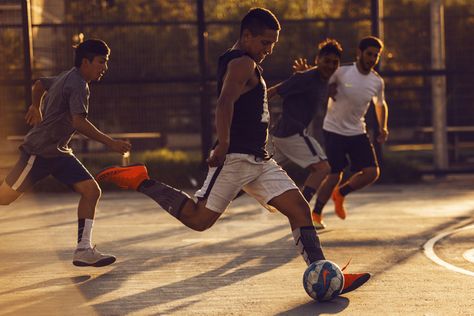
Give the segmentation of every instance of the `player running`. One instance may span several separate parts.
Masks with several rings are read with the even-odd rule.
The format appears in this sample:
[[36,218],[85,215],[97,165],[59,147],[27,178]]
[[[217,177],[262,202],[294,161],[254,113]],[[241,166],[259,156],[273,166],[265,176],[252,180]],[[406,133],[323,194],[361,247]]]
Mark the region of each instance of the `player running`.
[[[322,184],[318,192],[315,207],[313,211],[313,217],[321,217],[323,208],[331,196],[335,204],[335,213],[342,219],[346,219],[346,211],[344,207],[345,197],[350,193],[363,188],[376,181],[380,174],[380,170],[375,152],[366,130],[366,126],[364,118],[371,101],[374,101],[379,130],[379,135],[377,139],[378,143],[384,143],[388,137],[388,110],[384,95],[384,81],[374,69],[378,62],[383,46],[382,41],[376,37],[370,36],[361,40],[357,52],[357,59],[355,63],[341,66],[333,75],[330,80],[330,97],[327,113],[324,119],[323,130],[325,141],[325,147],[331,169],[331,173]],[[342,178],[343,172],[349,161],[353,175],[341,185],[339,184]]]
[[41,78],[33,84],[33,101],[25,117],[28,124],[34,126],[28,133],[20,147],[20,158],[0,187],[0,205],[8,205],[14,201],[23,194],[26,190],[45,177],[51,175],[81,195],[78,207],[78,240],[72,263],[77,266],[93,266],[98,267],[108,265],[115,262],[116,258],[112,255],[102,254],[91,243],[95,211],[96,206],[101,194],[100,188],[88,171],[75,156],[68,144],[76,131],[94,140],[101,142],[114,151],[122,154],[130,150],[130,143],[119,140],[115,140],[98,130],[87,118],[89,103],[89,83],[94,80],[99,81],[107,70],[107,63],[110,50],[105,42],[95,39],[89,39],[78,45],[75,50],[75,59],[73,68],[54,77]]
[[[328,100],[328,81],[339,66],[342,53],[342,46],[335,39],[327,39],[318,44],[319,51],[315,61],[316,66],[303,71],[296,72],[287,80],[268,89],[268,95],[269,99],[276,95],[282,96],[283,100],[282,114],[272,131],[273,157],[280,166],[290,160],[302,167],[310,169],[310,173],[305,181],[302,191],[304,197],[309,203],[317,191],[321,183],[330,172],[330,167],[323,149],[320,145],[306,130],[313,118],[318,107],[326,107]],[[325,224],[317,214],[313,213],[313,225],[318,229],[325,229]]]

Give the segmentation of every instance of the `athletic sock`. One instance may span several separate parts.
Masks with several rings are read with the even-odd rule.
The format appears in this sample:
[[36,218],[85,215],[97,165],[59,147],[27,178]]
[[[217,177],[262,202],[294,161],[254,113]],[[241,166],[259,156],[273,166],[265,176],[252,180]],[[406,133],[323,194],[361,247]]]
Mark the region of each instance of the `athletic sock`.
[[303,188],[303,192],[302,193],[307,202],[309,203],[313,197],[316,192],[316,189],[313,188],[308,186],[304,186]]
[[313,226],[305,226],[293,230],[293,235],[298,252],[300,253],[307,264],[309,265],[313,262],[325,259],[317,232]]
[[191,199],[189,195],[182,191],[176,189],[172,187],[160,182],[152,179],[149,179],[142,182],[139,187],[137,191],[141,192],[148,196],[154,200],[166,211],[174,217],[178,219],[180,218],[180,213],[186,202]]
[[318,213],[316,214],[321,215],[322,213],[322,211],[326,203],[322,202],[318,199],[316,199],[316,202],[314,207],[313,212]]
[[348,184],[345,184],[339,188],[339,191],[342,196],[346,196],[347,195],[353,191],[355,190]]
[[92,248],[91,240],[93,223],[93,221],[95,220],[86,218],[87,219],[78,219],[78,241],[77,248],[79,249],[83,249]]

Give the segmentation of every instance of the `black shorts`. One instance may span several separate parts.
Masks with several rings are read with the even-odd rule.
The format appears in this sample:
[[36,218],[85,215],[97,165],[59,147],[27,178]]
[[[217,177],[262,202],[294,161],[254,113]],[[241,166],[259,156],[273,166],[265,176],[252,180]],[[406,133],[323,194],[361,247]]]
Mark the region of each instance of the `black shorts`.
[[369,139],[368,135],[364,134],[352,136],[346,136],[330,132],[323,130],[325,141],[326,154],[328,158],[328,161],[331,167],[331,173],[339,173],[343,171],[350,162],[351,166],[351,171],[356,172],[369,167],[378,167],[377,157],[373,146]]
[[20,150],[21,155],[14,168],[10,171],[5,180],[8,185],[14,190],[20,192],[24,192],[46,176],[51,175],[61,182],[71,187],[74,184],[86,180],[94,179],[88,171],[76,157],[72,155],[47,158],[35,155],[31,155],[22,150]]

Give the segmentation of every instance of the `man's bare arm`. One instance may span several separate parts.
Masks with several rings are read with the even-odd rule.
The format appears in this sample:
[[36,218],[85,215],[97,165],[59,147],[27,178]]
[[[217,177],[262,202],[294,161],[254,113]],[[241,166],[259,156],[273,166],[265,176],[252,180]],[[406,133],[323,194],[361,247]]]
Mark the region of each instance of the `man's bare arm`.
[[45,88],[40,80],[36,80],[32,88],[32,103],[29,108],[25,116],[25,119],[28,125],[36,125],[42,121],[42,115],[40,107],[42,98],[46,92]]
[[268,100],[272,99],[274,97],[278,94],[278,87],[283,83],[279,83],[267,89],[267,96]]
[[230,143],[230,128],[233,114],[234,104],[243,93],[247,83],[252,77],[255,71],[255,62],[246,56],[244,56],[239,58],[232,60],[228,65],[221,92],[217,102],[215,122],[216,122],[216,128],[218,144],[208,160],[209,165],[213,167],[221,165],[225,161],[225,157]]
[[389,131],[388,130],[388,108],[387,104],[384,100],[383,103],[375,106],[376,113],[377,119],[379,126],[379,131],[380,135],[378,136],[377,141],[380,143],[384,143],[388,138]]
[[84,116],[79,114],[72,115],[72,124],[75,129],[80,133],[89,138],[95,140],[104,144],[114,151],[122,154],[129,151],[131,147],[130,143],[124,141],[118,140],[113,139],[98,129]]

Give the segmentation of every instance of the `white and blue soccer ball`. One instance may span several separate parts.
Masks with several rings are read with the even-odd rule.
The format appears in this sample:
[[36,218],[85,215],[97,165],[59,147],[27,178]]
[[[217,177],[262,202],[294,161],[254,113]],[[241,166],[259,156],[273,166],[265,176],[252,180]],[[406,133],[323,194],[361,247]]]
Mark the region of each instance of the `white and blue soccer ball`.
[[338,296],[342,291],[344,284],[344,279],[343,274],[338,265],[328,260],[320,260],[309,265],[303,275],[303,284],[305,290],[309,296],[318,301],[328,301]]

